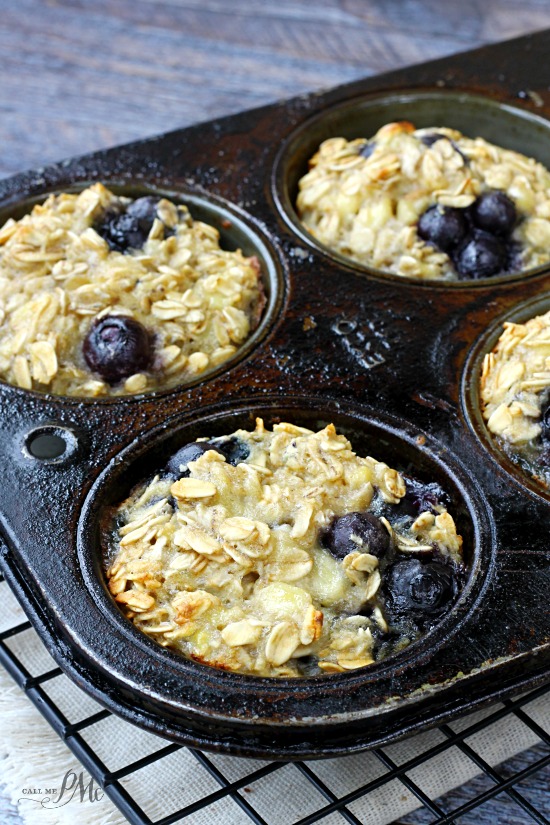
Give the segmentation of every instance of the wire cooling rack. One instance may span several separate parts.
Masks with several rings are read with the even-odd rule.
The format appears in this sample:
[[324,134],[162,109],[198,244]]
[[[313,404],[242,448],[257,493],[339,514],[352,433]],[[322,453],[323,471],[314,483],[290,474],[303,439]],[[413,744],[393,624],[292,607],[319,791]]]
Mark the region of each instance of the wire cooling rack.
[[[222,802],[230,806],[223,822],[273,824],[273,794],[277,796],[278,824],[295,825],[378,822],[377,818],[365,817],[357,806],[385,787],[410,797],[417,809],[393,822],[402,825],[426,825],[503,823],[525,825],[532,822],[550,824],[550,734],[542,728],[546,720],[537,721],[529,711],[550,690],[550,686],[542,687],[467,718],[458,725],[442,725],[428,736],[429,745],[404,761],[396,761],[391,746],[375,748],[367,754],[370,767],[361,778],[337,795],[331,787],[328,771],[317,770],[322,762],[269,763],[215,755],[176,745],[144,732],[145,752],[136,758],[135,743],[126,753],[120,744],[126,737],[111,738],[108,752],[101,752],[95,732],[109,721],[114,725],[131,727],[79,691],[53,662],[41,644],[38,648],[42,654],[27,661],[28,638],[37,646],[36,635],[28,621],[2,621],[1,609],[14,597],[0,574],[0,626],[4,628],[0,634],[0,661],[52,727],[132,825],[168,825],[179,822],[214,822],[219,820],[219,806]],[[157,819],[146,810],[155,776],[166,776],[167,765],[181,777],[179,761],[187,762],[187,770],[202,777],[200,798],[189,796],[177,808]],[[497,766],[491,765],[476,742],[504,720],[527,728],[535,746]],[[436,800],[422,789],[422,772],[437,770],[437,759],[448,758],[452,752],[471,762],[471,780]],[[281,797],[290,786],[303,796],[299,805],[293,792],[281,820]],[[76,720],[68,712],[66,700],[70,692],[78,692]],[[140,784],[130,780],[147,772],[148,797],[140,798]]]

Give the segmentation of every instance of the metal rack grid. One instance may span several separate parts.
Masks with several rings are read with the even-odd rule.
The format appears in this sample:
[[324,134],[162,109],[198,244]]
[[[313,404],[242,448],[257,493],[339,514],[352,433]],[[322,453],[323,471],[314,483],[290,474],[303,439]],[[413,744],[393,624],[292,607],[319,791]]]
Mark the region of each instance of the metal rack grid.
[[[170,825],[181,821],[195,823],[194,814],[211,810],[214,821],[217,802],[232,799],[238,821],[270,825],[265,803],[260,810],[251,803],[250,787],[266,778],[269,783],[276,783],[284,771],[297,771],[304,782],[316,792],[317,807],[306,815],[285,819],[285,825],[311,825],[318,822],[345,822],[360,825],[365,821],[353,809],[353,805],[375,791],[394,782],[401,792],[405,789],[418,800],[418,809],[398,821],[400,825],[444,825],[451,823],[507,822],[516,825],[527,825],[533,822],[550,825],[550,792],[546,790],[550,784],[550,735],[529,713],[529,705],[550,691],[550,686],[543,686],[512,700],[504,701],[484,714],[469,718],[458,728],[445,724],[438,728],[438,741],[411,758],[398,763],[390,755],[391,748],[380,747],[369,751],[381,770],[366,782],[340,795],[336,794],[316,770],[319,763],[294,762],[258,763],[248,760],[206,754],[195,749],[167,743],[158,737],[145,733],[154,744],[151,751],[129,761],[122,759],[119,768],[108,767],[105,758],[86,740],[92,730],[113,716],[82,693],[84,716],[76,721],[70,719],[48,689],[58,679],[68,680],[47,653],[30,667],[13,649],[28,634],[35,634],[29,621],[18,622],[0,632],[0,661],[52,727],[132,825]],[[156,768],[162,760],[177,754],[196,761],[196,769],[210,779],[210,790],[160,818],[151,818],[140,801],[125,787],[125,781],[143,769]],[[490,764],[469,740],[501,720],[512,718],[528,728],[540,741],[526,752],[496,767]],[[458,791],[452,791],[437,799],[432,799],[412,776],[417,768],[448,753],[454,748],[478,767],[478,775]],[[528,778],[530,788],[539,784],[542,793],[534,804],[528,797],[530,789],[519,788]],[[0,606],[11,596],[7,583],[0,574]],[[238,776],[227,766],[244,762],[249,770]]]

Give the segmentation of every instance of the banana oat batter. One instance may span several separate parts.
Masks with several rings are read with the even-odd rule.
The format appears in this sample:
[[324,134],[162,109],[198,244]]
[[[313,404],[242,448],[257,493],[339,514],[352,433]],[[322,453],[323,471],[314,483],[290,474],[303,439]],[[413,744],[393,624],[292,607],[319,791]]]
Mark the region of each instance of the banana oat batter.
[[499,442],[513,459],[519,462],[545,485],[550,487],[550,311],[543,315],[535,317],[523,324],[506,322],[504,330],[494,350],[485,356],[481,380],[481,397],[483,404],[483,412],[489,430],[498,438]]
[[192,219],[187,208],[163,198],[148,196],[134,200],[119,197],[98,183],[77,194],[52,195],[19,221],[11,219],[0,229],[0,378],[22,388],[73,396],[121,395],[169,387],[185,381],[231,358],[258,322],[265,302],[258,259],[219,249],[219,233],[214,227]]
[[541,164],[517,152],[501,148],[481,138],[468,138],[456,130],[440,127],[417,129],[409,121],[384,125],[371,140],[360,138],[349,141],[342,137],[331,138],[323,142],[310,161],[310,171],[300,180],[297,210],[304,225],[315,238],[333,250],[362,264],[411,278],[456,280],[484,278],[532,268],[550,261],[550,172]]
[[240,430],[228,436],[189,443],[180,449],[157,476],[139,484],[127,499],[109,515],[107,577],[114,598],[137,627],[160,643],[203,663],[233,671],[262,676],[292,677],[349,671],[369,665],[403,648],[437,622],[456,598],[463,574],[462,541],[446,508],[449,500],[440,486],[406,477],[373,458],[356,456],[348,440],[330,425],[316,433],[289,423],[276,424],[270,432],[258,418],[254,432]]

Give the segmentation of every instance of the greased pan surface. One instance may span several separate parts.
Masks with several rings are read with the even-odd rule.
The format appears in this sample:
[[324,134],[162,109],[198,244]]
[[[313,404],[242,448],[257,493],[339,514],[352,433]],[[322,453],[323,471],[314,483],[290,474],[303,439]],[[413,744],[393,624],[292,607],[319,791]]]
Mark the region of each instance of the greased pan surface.
[[[419,283],[358,267],[313,244],[295,225],[291,204],[297,181],[312,146],[338,129],[353,137],[388,120],[418,115],[423,126],[452,115],[452,125],[469,133],[481,121],[481,135],[550,163],[550,72],[546,62],[550,33],[544,33],[245,113],[24,174],[0,183],[2,218],[25,210],[27,201],[99,180],[128,193],[167,191],[222,221],[232,220],[240,242],[261,254],[269,299],[268,311],[256,337],[237,358],[194,384],[151,395],[102,400],[63,399],[0,385],[0,446],[5,477],[0,503],[3,537],[2,568],[55,658],[76,681],[112,710],[173,740],[239,754],[277,758],[322,757],[369,747],[428,726],[503,695],[548,679],[550,658],[548,495],[495,458],[475,408],[479,353],[488,330],[520,306],[541,300],[550,288],[548,267],[523,276],[455,284]],[[352,673],[294,681],[250,678],[206,668],[155,646],[125,621],[104,589],[98,528],[102,507],[127,492],[133,472],[146,471],[192,437],[233,432],[258,414],[270,423],[285,418],[308,425],[333,421],[360,447],[402,470],[411,465],[422,475],[440,480],[450,493],[468,551],[469,579],[458,602],[440,624],[419,642],[384,663]],[[28,453],[36,429],[49,428],[69,445],[61,458],[38,460]]]

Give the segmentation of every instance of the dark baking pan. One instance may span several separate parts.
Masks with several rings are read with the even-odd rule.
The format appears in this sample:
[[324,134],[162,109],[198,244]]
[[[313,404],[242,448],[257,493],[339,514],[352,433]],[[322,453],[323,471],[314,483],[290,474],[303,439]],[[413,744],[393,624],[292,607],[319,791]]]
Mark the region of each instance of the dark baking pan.
[[[550,288],[550,267],[497,279],[451,284],[408,281],[356,265],[315,244],[297,225],[292,205],[298,179],[312,150],[323,137],[369,135],[387,120],[410,118],[419,126],[446,124],[528,153],[550,165],[550,32],[542,33],[263,108],[59,164],[0,182],[1,216],[18,215],[48,192],[79,188],[98,179],[124,192],[165,191],[189,204],[191,211],[224,228],[224,241],[260,256],[269,300],[264,320],[251,342],[229,363],[189,385],[156,394],[103,400],[65,399],[0,385],[2,569],[53,656],[74,680],[103,704],[125,718],[176,741],[237,754],[275,758],[322,757],[367,748],[429,726],[548,679],[550,671],[548,493],[498,457],[479,414],[476,388],[481,358],[494,341],[499,320],[543,301]],[[469,575],[459,600],[434,630],[399,654],[365,670],[299,680],[270,680],[219,671],[188,660],[154,644],[125,620],[105,588],[99,535],[102,510],[125,495],[136,476],[159,466],[174,449],[194,437],[232,432],[238,426],[251,424],[258,413],[270,423],[284,418],[314,426],[331,420],[349,435],[355,448],[424,478],[439,480],[449,492],[465,544]]]

